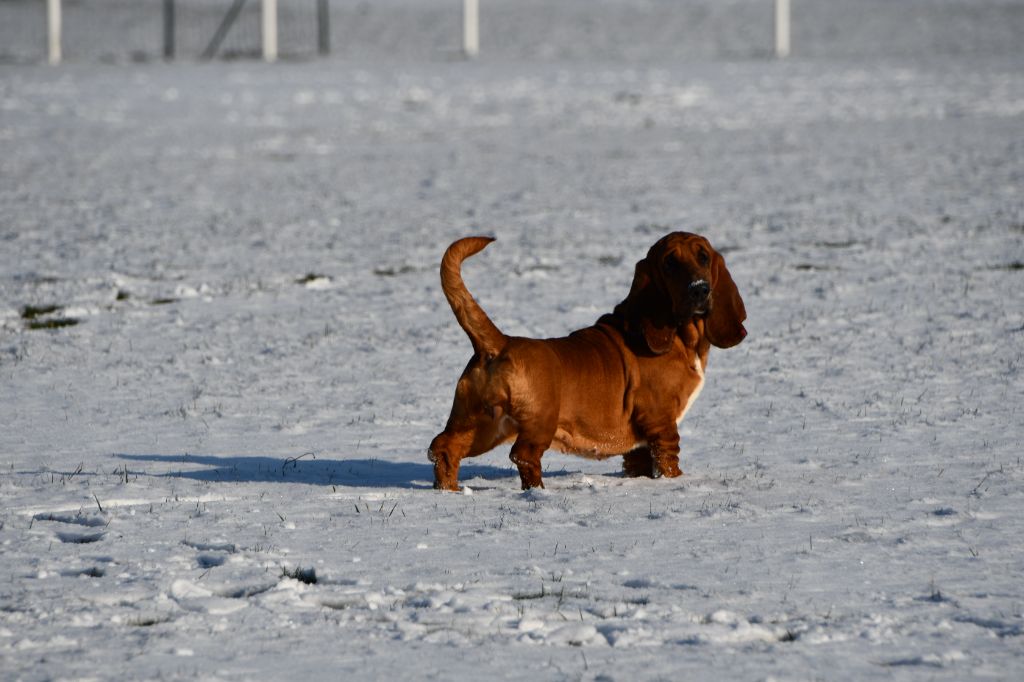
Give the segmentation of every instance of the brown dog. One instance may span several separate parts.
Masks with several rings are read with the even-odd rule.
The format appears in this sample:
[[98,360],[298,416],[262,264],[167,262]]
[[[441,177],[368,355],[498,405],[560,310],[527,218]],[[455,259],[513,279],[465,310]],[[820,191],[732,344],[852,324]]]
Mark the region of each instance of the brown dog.
[[441,265],[441,285],[458,321],[472,342],[474,353],[457,384],[453,408],[444,431],[433,439],[429,451],[437,489],[458,490],[458,472],[461,459],[476,456],[514,439],[510,457],[519,470],[523,489],[542,486],[541,457],[548,448],[597,459],[623,455],[626,476],[679,477],[679,423],[702,389],[710,344],[724,349],[740,343],[746,335],[744,304],[722,258],[704,237],[678,231],[659,240],[637,264],[629,296],[595,324],[562,338],[540,340],[506,336],[495,326],[465,287],[460,270],[463,260],[485,248],[493,239],[473,236],[456,241],[445,252]]

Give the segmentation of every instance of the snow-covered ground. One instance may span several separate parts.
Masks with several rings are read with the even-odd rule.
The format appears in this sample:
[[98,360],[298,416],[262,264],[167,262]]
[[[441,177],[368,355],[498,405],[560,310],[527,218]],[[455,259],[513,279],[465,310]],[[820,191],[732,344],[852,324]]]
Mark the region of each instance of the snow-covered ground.
[[[486,55],[479,62],[342,59],[293,63],[0,66],[0,678],[5,679],[651,679],[1019,679],[1024,669],[1024,413],[1024,55],[1014,50],[942,52],[928,34],[882,55],[799,57],[789,61],[659,58],[656,43],[644,58]],[[499,240],[465,267],[468,284],[500,327],[512,334],[557,335],[592,322],[626,295],[635,260],[671,228],[703,232],[723,251],[747,304],[749,338],[735,349],[712,352],[705,389],[683,424],[683,479],[624,480],[618,464],[547,454],[544,490],[524,493],[504,450],[464,464],[465,495],[435,493],[425,445],[444,425],[454,385],[471,349],[438,289],[437,266],[446,244],[461,235],[490,232]]]

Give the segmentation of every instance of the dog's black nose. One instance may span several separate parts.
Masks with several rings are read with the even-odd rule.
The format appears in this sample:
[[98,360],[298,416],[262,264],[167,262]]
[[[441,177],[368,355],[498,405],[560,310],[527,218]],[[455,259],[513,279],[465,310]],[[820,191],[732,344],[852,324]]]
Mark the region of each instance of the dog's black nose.
[[708,282],[704,280],[698,280],[690,284],[689,289],[691,297],[697,300],[704,300],[710,295],[710,286]]

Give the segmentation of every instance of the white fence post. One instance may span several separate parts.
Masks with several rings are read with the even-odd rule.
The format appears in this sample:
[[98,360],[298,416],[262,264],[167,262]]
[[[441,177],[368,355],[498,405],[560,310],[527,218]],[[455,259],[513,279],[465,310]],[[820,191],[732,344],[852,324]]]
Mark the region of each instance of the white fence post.
[[479,0],[463,0],[463,49],[464,55],[468,58],[472,58],[477,56],[479,52]]
[[61,6],[61,0],[47,0],[47,26],[48,48],[48,59],[49,63],[55,65],[60,63],[62,59],[62,42],[61,31],[62,27]]
[[784,58],[789,56],[790,52],[790,0],[775,0],[775,53],[777,58]]
[[278,54],[278,23],[277,0],[262,0],[262,37],[263,57],[266,62],[273,62],[277,60]]

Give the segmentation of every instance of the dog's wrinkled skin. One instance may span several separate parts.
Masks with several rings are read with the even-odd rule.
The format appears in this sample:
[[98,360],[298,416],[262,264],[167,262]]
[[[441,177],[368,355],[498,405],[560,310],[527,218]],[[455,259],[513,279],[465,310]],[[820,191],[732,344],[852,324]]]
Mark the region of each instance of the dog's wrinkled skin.
[[447,250],[441,264],[442,287],[458,321],[472,342],[474,353],[457,384],[453,407],[444,431],[433,439],[429,449],[437,489],[458,490],[458,469],[462,458],[478,456],[505,442],[513,441],[510,457],[519,470],[523,489],[542,487],[541,456],[549,448],[597,459],[623,455],[626,476],[679,477],[679,422],[702,388],[710,345],[728,349],[746,337],[744,304],[723,259],[703,236],[677,232],[660,239],[637,264],[629,296],[595,324],[562,338],[542,340],[504,336],[487,316],[467,290],[460,275],[461,261],[485,248],[493,239],[476,236],[455,241]]

